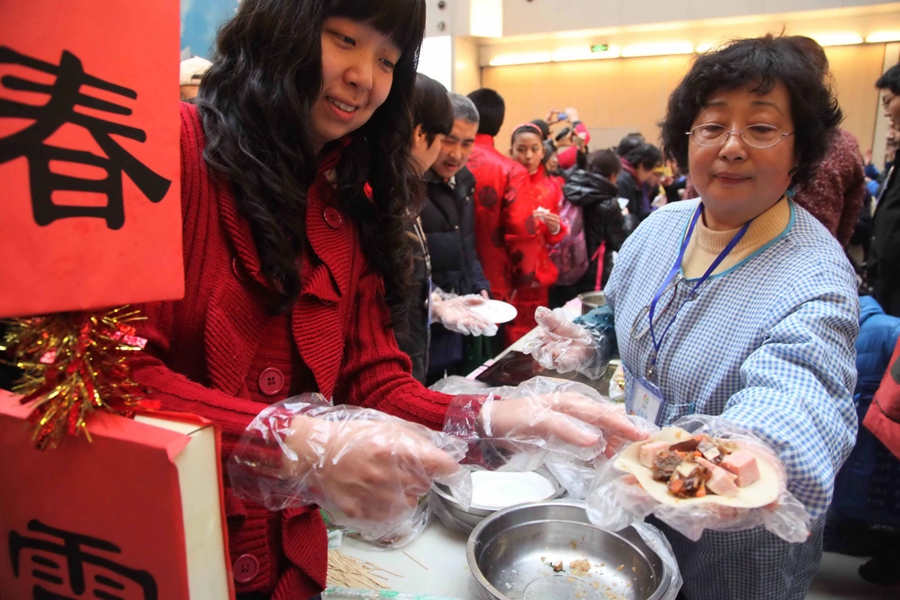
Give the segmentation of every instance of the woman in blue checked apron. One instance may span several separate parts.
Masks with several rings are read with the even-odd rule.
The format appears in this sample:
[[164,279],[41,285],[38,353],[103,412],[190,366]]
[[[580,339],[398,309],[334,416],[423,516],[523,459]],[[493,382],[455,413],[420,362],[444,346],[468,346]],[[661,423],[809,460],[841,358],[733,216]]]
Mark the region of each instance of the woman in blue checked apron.
[[689,173],[701,199],[668,205],[652,214],[623,245],[606,288],[608,305],[568,324],[543,309],[544,343],[536,356],[555,357],[553,366],[589,371],[597,349],[571,339],[611,322],[625,371],[627,408],[663,426],[689,414],[718,415],[755,433],[779,455],[788,477],[788,490],[802,502],[812,519],[809,538],[803,543],[787,543],[761,527],[737,532],[705,531],[697,543],[664,526],[684,576],[683,594],[690,600],[804,599],[821,559],[824,514],[832,498],[834,477],[854,444],[857,420],[851,396],[856,380],[854,343],[858,332],[858,302],[854,273],[836,240],[814,217],[785,197],[789,187],[810,180],[842,115],[831,90],[823,84],[821,72],[805,58],[795,37],[739,40],[698,58],[671,98],[661,132],[667,154]]

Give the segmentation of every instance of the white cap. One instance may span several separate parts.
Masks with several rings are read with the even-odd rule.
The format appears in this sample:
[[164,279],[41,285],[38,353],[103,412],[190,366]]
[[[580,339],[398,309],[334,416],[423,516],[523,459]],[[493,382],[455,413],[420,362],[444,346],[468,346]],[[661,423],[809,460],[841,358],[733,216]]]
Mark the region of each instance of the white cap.
[[213,63],[201,57],[196,56],[180,62],[180,85],[199,85],[201,78]]

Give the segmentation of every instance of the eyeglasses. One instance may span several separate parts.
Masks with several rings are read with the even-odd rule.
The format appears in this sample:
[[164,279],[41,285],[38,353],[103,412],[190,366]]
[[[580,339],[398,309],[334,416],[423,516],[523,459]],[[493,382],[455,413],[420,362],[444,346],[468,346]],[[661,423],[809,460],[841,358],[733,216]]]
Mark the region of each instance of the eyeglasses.
[[687,133],[696,144],[707,147],[723,146],[731,134],[739,134],[742,140],[749,146],[759,149],[769,148],[781,142],[784,138],[793,134],[794,132],[784,133],[777,127],[766,124],[759,124],[751,125],[739,130],[728,130],[724,126],[710,123],[697,126]]

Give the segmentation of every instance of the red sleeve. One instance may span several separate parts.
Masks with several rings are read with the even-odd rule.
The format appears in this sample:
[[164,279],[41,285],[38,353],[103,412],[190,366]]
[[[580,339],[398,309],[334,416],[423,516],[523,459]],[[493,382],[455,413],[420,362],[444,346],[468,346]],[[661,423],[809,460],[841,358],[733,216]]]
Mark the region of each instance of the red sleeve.
[[522,249],[534,245],[535,232],[527,231],[526,224],[531,217],[535,207],[532,185],[525,168],[510,160],[501,210],[501,223],[504,233],[504,240],[511,263],[511,277],[515,288],[517,280],[534,273],[536,269],[534,253]]
[[566,236],[568,232],[568,228],[562,220],[560,222],[560,230],[555,234],[549,233],[549,227],[545,223],[541,222],[540,224],[543,228],[548,246],[554,246],[560,243]]
[[384,299],[382,278],[371,270],[358,283],[357,296],[353,301],[354,316],[351,321],[356,324],[346,342],[345,358],[335,395],[336,400],[375,409],[438,430],[442,429],[448,408],[455,397],[428,390],[412,377],[410,359],[398,349],[393,332],[389,327],[390,315]]
[[145,305],[141,307],[147,319],[138,328],[140,335],[148,340],[146,348],[132,364],[132,378],[141,385],[150,388],[149,399],[160,400],[163,410],[191,413],[208,418],[221,428],[224,435],[240,436],[252,420],[266,405],[248,400],[233,397],[221,392],[207,388],[171,370],[159,357],[168,355],[173,318],[173,302],[159,302]]
[[573,144],[559,151],[557,156],[560,169],[568,169],[576,164],[577,156],[577,147]]
[[531,215],[534,202],[531,183],[526,170],[517,163],[513,163],[507,174],[502,202],[501,217],[504,230],[507,234],[520,234],[524,228],[524,218]]
[[883,376],[862,424],[900,461],[900,383],[895,377],[900,357],[900,340],[894,349],[887,369]]

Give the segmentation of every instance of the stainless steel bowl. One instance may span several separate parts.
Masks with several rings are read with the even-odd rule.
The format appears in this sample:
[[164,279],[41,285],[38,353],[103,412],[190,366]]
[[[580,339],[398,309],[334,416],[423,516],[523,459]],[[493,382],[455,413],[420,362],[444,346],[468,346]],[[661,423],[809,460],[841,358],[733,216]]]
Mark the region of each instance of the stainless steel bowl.
[[[467,526],[469,531],[479,524],[487,517],[495,513],[499,509],[472,504],[468,510],[464,510],[451,494],[448,488],[436,482],[433,487],[433,491],[438,497],[437,502],[442,502],[444,507],[451,516],[459,520],[461,525]],[[553,484],[554,490],[553,494],[542,500],[551,500],[561,497],[566,491],[545,467],[540,467],[534,471],[540,474]]]
[[[604,531],[589,523],[583,502],[562,500],[520,505],[499,511],[479,524],[471,533],[467,543],[467,561],[474,578],[473,584],[479,597],[501,600],[657,600],[663,596],[672,577],[669,568],[632,527],[617,533]],[[585,574],[577,570],[580,560],[586,560],[591,567]],[[552,565],[560,563],[563,571],[557,573]]]
[[606,297],[604,292],[600,291],[593,291],[579,294],[578,298],[581,300],[582,306],[582,315],[586,314],[592,310],[601,306],[606,306]]

